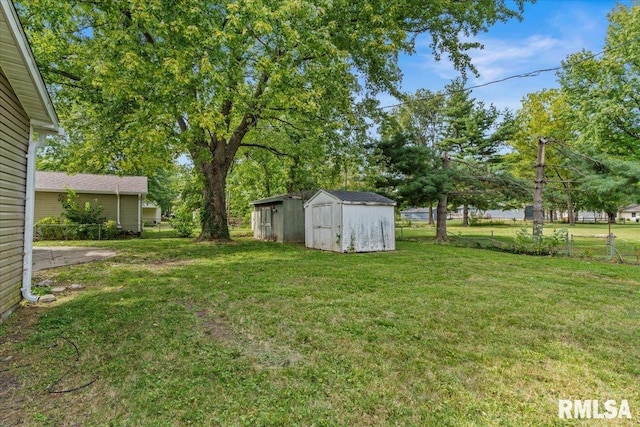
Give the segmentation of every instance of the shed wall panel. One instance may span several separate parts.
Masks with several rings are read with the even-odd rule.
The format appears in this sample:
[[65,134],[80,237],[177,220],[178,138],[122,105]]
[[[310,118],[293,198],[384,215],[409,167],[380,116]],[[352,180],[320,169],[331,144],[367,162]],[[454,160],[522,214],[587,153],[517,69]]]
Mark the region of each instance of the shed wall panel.
[[395,230],[394,209],[392,206],[374,205],[353,205],[345,204],[343,207],[343,230],[342,251],[349,252],[365,252],[395,250]]
[[304,230],[304,203],[302,199],[286,199],[283,204],[283,241],[286,242],[299,243],[304,242],[305,237]]
[[[390,205],[391,201],[382,203],[363,200],[360,193],[353,201],[349,200],[348,195],[336,195],[321,190],[305,204],[305,243],[307,247],[340,252],[365,252],[391,250],[395,250],[395,224],[394,207]],[[371,194],[370,199],[375,197]]]

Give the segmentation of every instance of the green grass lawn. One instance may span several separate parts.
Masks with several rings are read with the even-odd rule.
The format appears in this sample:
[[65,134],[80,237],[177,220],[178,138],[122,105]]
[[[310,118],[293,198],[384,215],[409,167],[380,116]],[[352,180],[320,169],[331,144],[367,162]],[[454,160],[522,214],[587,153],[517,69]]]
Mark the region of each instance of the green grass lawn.
[[[454,426],[530,426],[576,424],[558,419],[558,399],[628,400],[633,419],[606,425],[637,425],[640,415],[640,273],[639,267],[563,258],[527,256],[434,244],[424,241],[400,241],[396,252],[348,255],[309,250],[301,246],[258,242],[242,237],[229,244],[193,243],[190,239],[157,238],[72,243],[113,248],[119,255],[107,261],[41,272],[35,279],[53,279],[57,285],[83,284],[84,289],[67,294],[49,306],[24,306],[0,325],[0,425],[92,426],[191,425],[249,426],[366,426],[377,425]],[[77,388],[87,386],[68,393],[49,393]],[[584,425],[603,425],[587,420]]]

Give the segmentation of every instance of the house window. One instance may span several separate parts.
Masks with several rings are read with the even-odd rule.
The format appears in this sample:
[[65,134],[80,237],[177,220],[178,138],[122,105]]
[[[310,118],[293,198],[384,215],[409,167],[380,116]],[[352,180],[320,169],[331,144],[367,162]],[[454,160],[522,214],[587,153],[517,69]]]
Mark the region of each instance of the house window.
[[636,212],[632,212],[631,215],[632,218],[636,218]]

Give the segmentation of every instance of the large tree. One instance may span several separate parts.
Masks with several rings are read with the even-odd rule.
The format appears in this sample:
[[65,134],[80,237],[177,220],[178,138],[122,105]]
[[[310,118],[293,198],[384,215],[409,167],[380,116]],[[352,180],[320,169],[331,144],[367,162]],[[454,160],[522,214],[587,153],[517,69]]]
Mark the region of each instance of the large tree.
[[64,127],[94,150],[128,156],[117,161],[138,161],[137,156],[166,156],[170,153],[187,152],[203,182],[202,238],[229,238],[225,205],[226,179],[237,153],[244,144],[261,145],[252,141],[262,124],[277,124],[299,129],[321,129],[324,134],[342,135],[363,118],[353,110],[356,97],[362,100],[381,91],[396,93],[401,77],[396,61],[400,52],[413,52],[415,36],[428,32],[434,55],[447,55],[459,71],[473,69],[466,51],[479,45],[466,40],[494,23],[520,16],[525,0],[497,0],[458,2],[426,2],[415,0],[381,1],[240,0],[236,1],[170,0],[123,0],[103,1],[71,0],[21,0],[19,10],[46,79],[51,84]]
[[617,211],[626,204],[639,200],[638,170],[635,164],[640,158],[640,42],[640,4],[627,7],[620,5],[609,14],[609,27],[602,56],[585,51],[570,55],[564,63],[564,67],[559,76],[563,95],[570,107],[572,125],[576,142],[572,162],[580,169],[580,179],[579,188],[582,193],[580,202],[584,208],[603,210],[609,214],[610,220],[614,218]]
[[451,203],[486,208],[500,200],[505,201],[513,196],[513,181],[504,169],[499,166],[501,156],[499,152],[513,132],[512,117],[508,111],[500,112],[492,105],[487,106],[471,97],[470,91],[464,89],[464,80],[454,80],[444,91],[436,93],[421,91],[412,96],[408,96],[405,103],[392,111],[386,126],[382,128],[382,137],[376,145],[381,170],[376,185],[388,192],[393,191],[403,204],[417,206],[437,204],[436,241],[446,240],[446,224],[448,208]]
[[609,14],[609,28],[605,43],[605,50],[601,56],[585,51],[570,55],[563,64],[565,68],[559,73],[560,83],[564,94],[575,112],[573,119],[577,130],[577,138],[581,145],[598,152],[628,160],[640,160],[640,42],[640,4],[627,7],[620,5]]
[[537,163],[539,138],[544,138],[549,141],[545,148],[545,197],[547,207],[552,210],[558,207],[568,212],[569,225],[574,225],[575,221],[574,211],[576,207],[576,183],[581,171],[576,167],[575,160],[569,156],[576,150],[575,138],[577,134],[573,117],[574,112],[564,93],[557,89],[547,89],[539,92],[529,94],[523,99],[521,109],[517,112],[516,119],[517,130],[509,143],[514,151],[508,155],[509,161],[514,175],[527,180],[533,186],[535,175],[535,167]]

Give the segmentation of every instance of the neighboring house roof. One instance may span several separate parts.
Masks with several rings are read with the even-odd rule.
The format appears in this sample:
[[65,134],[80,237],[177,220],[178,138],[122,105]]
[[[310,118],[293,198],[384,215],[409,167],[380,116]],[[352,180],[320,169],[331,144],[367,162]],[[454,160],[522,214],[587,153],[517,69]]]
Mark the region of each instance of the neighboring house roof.
[[47,133],[57,133],[59,129],[58,118],[35,60],[25,33],[11,0],[0,0],[0,67],[10,83],[23,108],[31,120],[31,126],[37,131]]
[[396,202],[388,198],[373,192],[342,191],[328,191],[326,192],[334,196],[343,202],[359,204],[359,203],[368,204],[375,204],[390,205],[395,206]]
[[35,187],[36,191],[49,192],[57,192],[72,189],[80,193],[119,194],[123,195],[128,194],[148,194],[148,188],[147,177],[105,175],[83,174],[69,175],[62,172],[57,172],[37,171]]
[[620,212],[640,212],[640,205],[637,204],[633,204],[620,209]]

